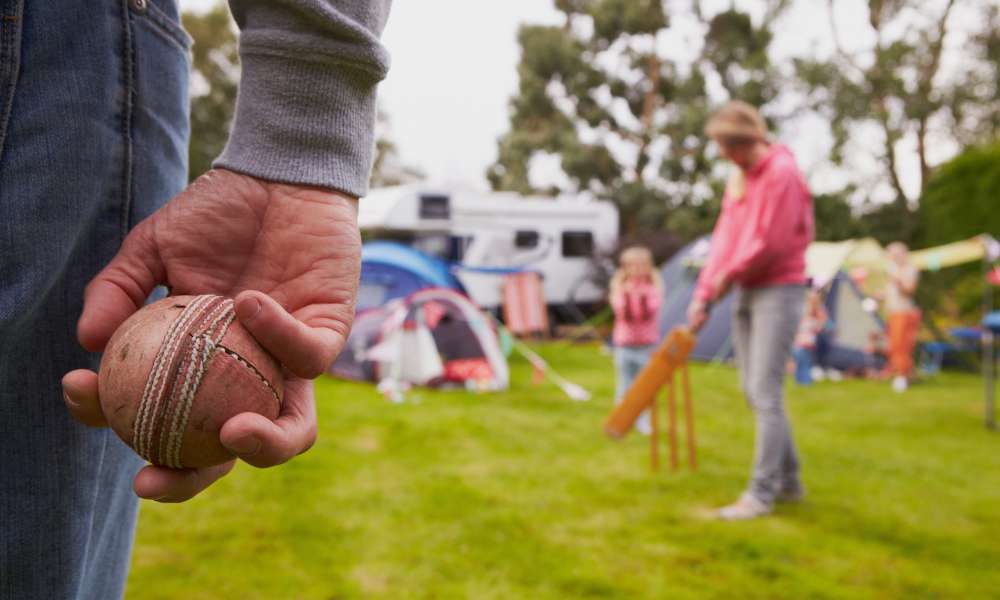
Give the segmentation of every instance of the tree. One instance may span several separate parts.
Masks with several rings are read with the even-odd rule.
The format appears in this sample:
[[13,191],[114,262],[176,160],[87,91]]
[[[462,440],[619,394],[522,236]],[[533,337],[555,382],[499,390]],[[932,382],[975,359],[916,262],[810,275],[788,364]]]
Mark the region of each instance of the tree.
[[[586,192],[613,201],[620,208],[622,231],[627,234],[660,227],[671,221],[693,227],[684,233],[691,236],[709,228],[714,217],[697,208],[720,194],[722,176],[714,169],[702,131],[712,106],[711,87],[721,85],[725,95],[762,106],[775,97],[780,81],[766,54],[772,38],[769,25],[788,3],[784,0],[769,0],[762,24],[756,26],[748,15],[733,9],[712,15],[703,14],[698,0],[692,0],[676,13],[697,21],[704,30],[704,46],[690,58],[672,57],[661,49],[659,41],[673,30],[662,0],[555,0],[556,7],[566,16],[563,26],[522,25],[518,35],[521,51],[519,92],[511,101],[510,131],[498,139],[498,161],[488,169],[487,177],[494,188],[530,193],[557,191]],[[555,155],[569,185],[542,189],[532,181],[532,167],[538,156]]]
[[222,151],[228,138],[234,111],[238,83],[240,75],[236,27],[225,4],[218,4],[210,11],[202,14],[187,12],[183,14],[183,25],[194,40],[192,51],[191,117],[191,137],[189,147],[189,180],[194,179],[211,168],[211,163]]
[[397,146],[391,137],[391,125],[389,115],[380,108],[377,113],[375,155],[373,167],[370,179],[370,186],[374,188],[398,185],[421,180],[425,177],[423,171],[416,167],[404,164],[400,158]]
[[[889,199],[898,206],[875,211],[903,219],[894,223],[898,238],[916,240],[917,217],[914,209],[921,191],[926,189],[934,169],[929,149],[935,144],[963,145],[993,134],[1000,116],[1000,89],[997,84],[998,29],[1000,12],[995,6],[982,6],[982,29],[968,38],[961,67],[942,70],[946,39],[953,34],[953,15],[962,0],[868,0],[867,21],[861,26],[869,31],[851,31],[855,47],[848,49],[834,15],[843,0],[825,0],[836,50],[833,56],[795,60],[796,72],[806,99],[801,108],[816,111],[830,121],[834,142],[831,158],[835,164],[844,165],[847,142],[862,139],[868,147],[873,136],[864,132],[866,127],[875,133],[875,155],[881,166],[880,181],[889,183]],[[906,141],[915,147],[917,192],[908,191],[904,183],[902,155]],[[858,190],[871,197],[875,192],[870,185]],[[872,44],[859,48],[857,40],[872,39]]]
[[928,245],[938,245],[972,237],[982,233],[990,233],[1000,237],[1000,139],[991,145],[971,148],[939,168],[923,194],[920,204],[920,213],[924,231],[924,242]]

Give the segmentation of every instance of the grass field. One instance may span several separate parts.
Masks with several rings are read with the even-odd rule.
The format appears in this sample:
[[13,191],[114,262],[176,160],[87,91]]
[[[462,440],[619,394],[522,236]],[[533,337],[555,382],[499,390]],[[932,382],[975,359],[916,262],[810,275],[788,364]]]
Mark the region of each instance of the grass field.
[[245,465],[195,500],[182,505],[143,504],[128,591],[130,598],[717,598],[1000,598],[1000,434],[989,434],[981,424],[981,388],[978,378],[945,374],[898,397],[884,383],[846,382],[790,390],[789,405],[803,460],[808,499],[757,522],[725,523],[711,520],[711,508],[735,498],[746,481],[752,445],[752,419],[738,393],[735,372],[727,367],[695,367],[692,373],[702,468],[696,473],[649,473],[646,440],[634,435],[619,443],[608,441],[599,430],[613,391],[612,362],[595,347],[552,343],[537,348],[567,376],[595,393],[590,403],[571,403],[550,385],[531,386],[528,364],[513,361],[513,390],[494,395],[419,391],[404,405],[389,405],[368,386],[324,379],[319,382],[320,439],[312,451],[285,466],[261,472]]

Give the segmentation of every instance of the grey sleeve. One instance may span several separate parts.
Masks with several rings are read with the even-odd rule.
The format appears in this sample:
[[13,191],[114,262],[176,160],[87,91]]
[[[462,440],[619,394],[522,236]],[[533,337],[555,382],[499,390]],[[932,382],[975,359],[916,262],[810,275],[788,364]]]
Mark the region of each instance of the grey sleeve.
[[365,195],[373,157],[376,86],[388,71],[389,57],[379,39],[387,18],[391,0],[230,0],[230,7],[241,32],[239,49],[242,71],[234,119],[228,143],[214,165],[264,179],[333,188],[355,196]]

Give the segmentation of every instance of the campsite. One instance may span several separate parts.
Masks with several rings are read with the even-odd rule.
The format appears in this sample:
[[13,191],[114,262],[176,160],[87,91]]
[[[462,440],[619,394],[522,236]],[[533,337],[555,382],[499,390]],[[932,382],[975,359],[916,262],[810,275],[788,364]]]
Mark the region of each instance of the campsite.
[[0,600],[683,599],[1000,599],[1000,2],[994,0],[143,0],[54,2],[8,0],[0,14]]

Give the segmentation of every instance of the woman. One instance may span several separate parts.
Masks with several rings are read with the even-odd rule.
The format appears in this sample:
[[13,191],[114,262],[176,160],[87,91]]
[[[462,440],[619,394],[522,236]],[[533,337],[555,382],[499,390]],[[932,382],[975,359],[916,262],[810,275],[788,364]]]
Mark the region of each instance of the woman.
[[813,207],[807,186],[788,147],[770,142],[765,121],[754,107],[736,100],[724,106],[709,120],[705,133],[718,144],[721,155],[737,167],[726,188],[707,263],[702,270],[687,317],[693,331],[703,326],[710,306],[735,286],[740,290],[733,317],[734,350],[744,392],[756,418],[756,438],[753,471],[748,489],[736,502],[719,510],[720,519],[751,519],[770,513],[775,502],[799,500],[803,493],[796,450],[783,404],[783,383],[785,368],[802,312],[805,292],[805,251],[814,234]]
[[892,386],[897,393],[902,393],[907,389],[913,366],[913,352],[921,318],[921,313],[914,301],[919,275],[918,269],[912,264],[907,246],[900,242],[895,242],[886,247],[890,259],[889,278],[885,296],[885,308],[888,315],[888,346],[890,374],[894,376]]

